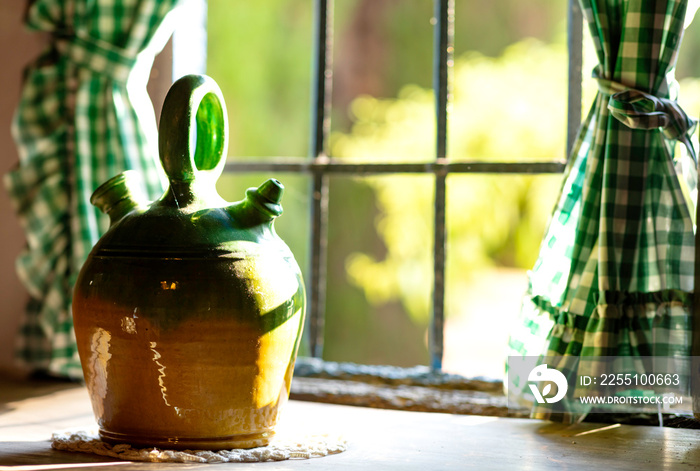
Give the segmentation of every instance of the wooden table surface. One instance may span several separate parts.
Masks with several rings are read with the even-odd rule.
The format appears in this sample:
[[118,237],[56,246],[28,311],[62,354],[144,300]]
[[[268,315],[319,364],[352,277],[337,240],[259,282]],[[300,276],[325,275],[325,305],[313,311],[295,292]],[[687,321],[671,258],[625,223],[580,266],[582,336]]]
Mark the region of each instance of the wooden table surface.
[[397,411],[291,401],[285,411],[283,427],[288,431],[340,434],[347,440],[348,450],[340,454],[319,458],[266,463],[187,464],[127,462],[86,454],[55,451],[50,448],[50,433],[70,428],[94,428],[95,424],[87,394],[84,387],[62,383],[33,383],[0,381],[0,470],[78,469],[83,470],[190,470],[214,466],[213,470],[241,469],[288,470],[306,469],[427,470],[460,469],[532,470],[597,469],[662,469],[679,470],[700,468],[700,431],[641,426],[583,424],[568,426],[534,420]]

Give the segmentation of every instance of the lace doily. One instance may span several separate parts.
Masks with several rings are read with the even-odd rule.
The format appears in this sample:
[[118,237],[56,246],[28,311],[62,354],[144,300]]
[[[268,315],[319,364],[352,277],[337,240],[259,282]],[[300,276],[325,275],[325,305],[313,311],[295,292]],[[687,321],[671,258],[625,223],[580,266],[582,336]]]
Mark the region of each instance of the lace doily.
[[103,442],[96,431],[66,431],[52,433],[52,448],[63,451],[89,453],[131,461],[201,463],[250,462],[279,461],[294,459],[307,459],[320,457],[345,451],[347,447],[346,441],[339,438],[330,438],[325,435],[317,435],[307,436],[300,440],[274,440],[269,446],[249,449],[238,449],[211,451],[201,450],[195,451],[189,450],[181,451],[152,448],[138,449],[126,444],[112,445]]

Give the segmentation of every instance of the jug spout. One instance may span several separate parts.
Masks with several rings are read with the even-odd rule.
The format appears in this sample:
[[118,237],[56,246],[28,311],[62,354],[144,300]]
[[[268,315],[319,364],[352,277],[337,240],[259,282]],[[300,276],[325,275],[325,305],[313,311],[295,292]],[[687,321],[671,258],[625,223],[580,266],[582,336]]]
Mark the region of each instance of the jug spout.
[[108,215],[110,219],[110,225],[113,226],[127,214],[139,207],[146,205],[148,201],[142,193],[139,177],[135,171],[128,170],[110,179],[95,190],[91,197],[90,202],[104,213]]
[[280,203],[284,191],[284,187],[277,179],[269,179],[257,188],[249,188],[246,192],[246,198],[243,200],[230,206],[229,209],[238,223],[244,227],[251,227],[270,222],[282,214],[283,209]]

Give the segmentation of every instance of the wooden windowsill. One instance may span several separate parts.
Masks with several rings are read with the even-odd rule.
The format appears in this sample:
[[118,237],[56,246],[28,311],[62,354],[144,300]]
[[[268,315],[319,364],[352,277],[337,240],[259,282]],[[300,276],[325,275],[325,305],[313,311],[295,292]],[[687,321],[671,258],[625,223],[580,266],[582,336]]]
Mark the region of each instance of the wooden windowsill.
[[[265,470],[290,469],[417,469],[424,470],[447,469],[637,469],[694,469],[700,462],[699,432],[695,430],[587,423],[570,426],[526,419],[402,411],[315,403],[292,400],[284,413],[286,427],[298,427],[306,433],[341,434],[349,444],[346,452],[328,457],[264,464]],[[0,382],[0,470],[59,469],[104,470],[104,464],[116,461],[92,455],[68,453],[52,450],[49,441],[52,432],[70,428],[94,428],[95,424],[86,390],[82,386],[64,383]],[[133,470],[206,468],[213,465],[118,462],[117,469]],[[216,464],[216,470],[250,468],[260,464]]]
[[529,410],[512,410],[508,408],[506,398],[501,391],[496,393],[480,391],[436,388],[411,385],[397,385],[375,384],[359,381],[332,379],[295,377],[292,384],[291,399],[315,402],[407,411],[434,412],[457,414],[525,418],[529,416]]

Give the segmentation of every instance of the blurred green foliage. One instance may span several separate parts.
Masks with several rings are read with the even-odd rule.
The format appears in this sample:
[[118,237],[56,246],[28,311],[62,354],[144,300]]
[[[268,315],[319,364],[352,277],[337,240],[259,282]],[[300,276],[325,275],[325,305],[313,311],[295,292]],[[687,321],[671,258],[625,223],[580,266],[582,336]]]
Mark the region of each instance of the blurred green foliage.
[[[477,53],[466,54],[455,61],[454,89],[448,138],[449,156],[455,160],[515,161],[564,159],[565,149],[566,95],[566,51],[561,44],[548,45],[536,40],[528,40],[509,46],[499,58],[490,58]],[[448,177],[448,239],[447,290],[456,292],[482,269],[496,265],[529,268],[534,263],[542,234],[557,193],[560,176],[541,177],[528,175],[507,176],[472,175]],[[387,248],[386,255],[381,260],[364,253],[353,253],[347,260],[348,275],[375,304],[400,299],[415,322],[426,325],[430,313],[426,291],[432,284],[432,181],[376,177],[368,180],[375,192],[380,210],[375,224]],[[359,98],[352,104],[354,123],[351,133],[334,135],[333,155],[350,160],[424,161],[434,153],[434,104],[432,91],[408,85],[396,99]],[[455,306],[448,306],[447,314],[460,312],[459,297],[453,295]]]
[[311,35],[312,21],[311,1],[268,0],[251,5],[247,2],[223,0],[208,0],[208,44],[207,73],[217,80],[225,96],[229,115],[230,137],[229,155],[234,156],[303,156],[307,154],[307,144],[309,137],[309,124],[312,39]]
[[[313,2],[306,0],[267,0],[254,5],[226,0],[208,0],[208,42],[207,73],[217,80],[227,100],[231,137],[230,152],[231,156],[308,156],[311,84]],[[394,97],[407,83],[429,88],[432,82],[432,26],[433,2],[428,0],[335,0],[334,5],[335,54],[334,61],[339,68],[353,53],[362,56],[363,51],[349,51],[343,46],[354,32],[351,27],[362,27],[377,31],[375,47],[382,47],[383,54],[376,73],[381,84],[379,96]],[[455,48],[457,55],[476,50],[488,55],[499,55],[504,48],[523,37],[536,37],[549,41],[565,28],[565,3],[548,0],[532,0],[525,5],[519,0],[501,0],[492,3],[456,0]],[[362,8],[372,8],[372,24],[353,25],[353,19]],[[345,111],[336,109],[334,115],[338,122],[344,121]]]
[[[409,366],[427,362],[426,336],[432,280],[433,179],[426,175],[393,175],[363,178],[331,177],[325,359]],[[565,159],[567,59],[565,45],[566,2],[505,0],[482,2],[456,0],[455,55],[447,155],[453,160],[522,161],[548,161]],[[432,81],[432,2],[427,0],[335,0],[335,33],[332,156],[353,161],[430,161],[434,155],[435,126]],[[271,0],[255,3],[209,0],[209,37],[208,74],[217,80],[226,98],[230,123],[230,158],[309,155],[312,46],[312,2],[305,0]],[[483,270],[493,267],[530,268],[537,256],[540,240],[559,188],[561,175],[469,175],[447,177],[447,316],[464,315],[462,292]],[[285,213],[275,224],[304,269],[307,265],[309,180],[306,175],[223,175],[219,183],[220,193],[230,201],[242,198],[244,189],[275,176],[287,186],[284,199]],[[700,75],[700,64],[687,54],[700,48],[699,26],[695,25],[681,51],[679,76]],[[681,102],[693,116],[700,108],[700,80],[686,79],[681,82]],[[583,109],[586,113],[596,88],[589,78],[592,66],[590,39],[586,39]],[[364,35],[370,42],[356,41],[356,35]]]

